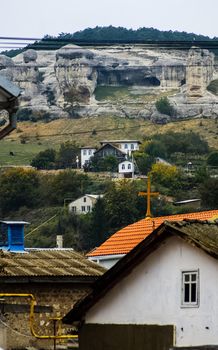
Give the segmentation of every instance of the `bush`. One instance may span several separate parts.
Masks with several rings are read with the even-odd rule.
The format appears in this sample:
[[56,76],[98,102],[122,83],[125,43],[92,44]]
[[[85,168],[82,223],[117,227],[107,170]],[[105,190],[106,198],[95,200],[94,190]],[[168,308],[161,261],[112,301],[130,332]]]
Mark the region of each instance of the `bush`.
[[170,116],[175,116],[176,114],[176,112],[173,106],[172,106],[167,98],[168,97],[161,97],[155,104],[156,108],[159,113],[164,114]]
[[210,166],[218,166],[218,152],[216,151],[211,153],[210,153],[207,159],[207,164]]

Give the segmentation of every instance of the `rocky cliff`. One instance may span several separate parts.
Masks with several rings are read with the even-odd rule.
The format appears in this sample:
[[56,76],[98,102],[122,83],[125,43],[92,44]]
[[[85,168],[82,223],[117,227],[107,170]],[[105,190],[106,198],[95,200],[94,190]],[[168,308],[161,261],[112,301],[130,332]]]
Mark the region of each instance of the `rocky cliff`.
[[218,115],[218,98],[206,90],[211,80],[217,79],[218,74],[214,67],[214,56],[209,51],[193,48],[189,51],[162,49],[150,49],[141,45],[131,45],[100,47],[80,47],[72,45],[68,45],[56,51],[40,51],[28,50],[12,59],[0,54],[0,75],[6,76],[20,86],[23,91],[21,99],[21,108],[18,117],[22,119],[50,119],[66,117],[77,117],[101,115],[111,115],[133,117],[142,117],[157,120],[162,118],[156,110],[155,101],[163,96],[168,96],[176,111],[174,118],[187,117],[200,115],[214,116]]

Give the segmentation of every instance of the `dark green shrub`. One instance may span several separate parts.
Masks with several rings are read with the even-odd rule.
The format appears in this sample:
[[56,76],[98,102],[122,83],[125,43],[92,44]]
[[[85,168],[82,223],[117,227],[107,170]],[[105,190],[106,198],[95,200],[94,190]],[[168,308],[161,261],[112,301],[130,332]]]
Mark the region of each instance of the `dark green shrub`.
[[168,97],[163,97],[158,100],[157,100],[155,104],[156,108],[157,109],[159,113],[164,114],[170,116],[175,116],[176,114],[176,112],[173,106],[172,106],[167,98]]

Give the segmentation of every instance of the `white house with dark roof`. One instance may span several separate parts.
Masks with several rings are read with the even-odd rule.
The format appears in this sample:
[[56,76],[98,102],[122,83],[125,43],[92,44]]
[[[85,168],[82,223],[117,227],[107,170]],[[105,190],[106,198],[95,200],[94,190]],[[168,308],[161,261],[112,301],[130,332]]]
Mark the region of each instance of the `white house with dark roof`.
[[124,161],[118,164],[118,169],[119,177],[122,178],[130,178],[134,177],[134,173],[135,169],[134,162],[127,160]]
[[76,214],[86,214],[92,211],[95,204],[98,199],[103,197],[103,195],[101,194],[97,195],[93,194],[85,194],[85,195],[69,203],[68,208],[69,208],[69,212]]
[[96,150],[96,148],[90,147],[82,147],[80,148],[81,152],[81,168],[83,168],[85,164],[88,164],[90,160],[90,159],[94,154]]
[[79,336],[80,350],[103,349],[118,350],[116,349],[159,350],[184,347],[197,349],[201,346],[217,349],[218,341],[218,320],[217,316],[218,300],[218,223],[210,221],[186,220],[174,222],[165,222],[154,231],[101,277],[95,284],[93,291],[75,305],[73,309],[64,317],[63,321],[71,325],[80,321]]
[[107,144],[115,145],[117,147],[123,152],[126,154],[132,155],[131,154],[132,152],[138,150],[139,150],[139,145],[142,143],[138,140],[131,140],[125,139],[123,140],[106,140],[100,141],[100,144],[103,146]]

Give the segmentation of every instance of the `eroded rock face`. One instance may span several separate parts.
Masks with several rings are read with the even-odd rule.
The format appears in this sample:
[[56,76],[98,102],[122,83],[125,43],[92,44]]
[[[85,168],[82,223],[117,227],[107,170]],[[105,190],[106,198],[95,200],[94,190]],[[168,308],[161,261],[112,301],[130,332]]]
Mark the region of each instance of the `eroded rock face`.
[[[19,85],[23,90],[20,105],[34,115],[35,119],[49,116],[49,119],[65,117],[84,116],[97,116],[112,115],[116,116],[134,118],[140,117],[160,122],[163,118],[157,112],[155,108],[155,102],[159,97],[160,93],[170,93],[170,100],[177,112],[176,118],[182,117],[214,114],[218,110],[214,107],[210,108],[211,102],[215,107],[217,104],[217,97],[206,91],[207,86],[212,79],[216,79],[213,63],[213,55],[206,50],[193,48],[188,55],[187,51],[171,50],[152,50],[142,46],[129,45],[94,48],[87,49],[72,45],[68,45],[56,51],[42,51],[28,50],[12,59],[0,54],[0,73]],[[124,88],[127,93],[126,97],[122,95],[122,90],[116,99],[108,98],[97,100],[95,88]]]
[[206,92],[206,89],[211,80],[212,80],[214,68],[214,55],[207,50],[203,50],[199,48],[192,48],[189,52],[187,63],[187,71],[186,76],[187,90],[186,92],[190,102],[191,101],[197,99],[204,96]]
[[79,48],[72,45],[68,45],[63,48],[57,51],[56,56],[56,62],[54,68],[58,86],[58,105],[63,108],[71,109],[79,103],[84,104],[89,104],[90,100],[93,95],[95,88],[97,84],[97,74],[94,63],[93,64],[94,55],[91,51]]

